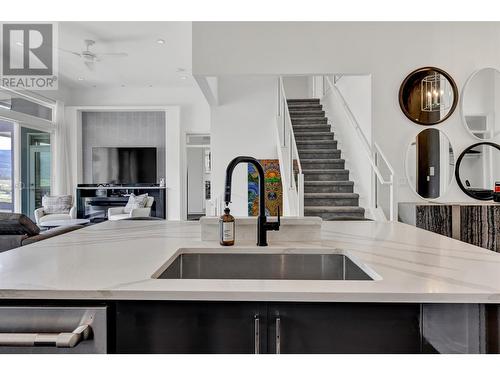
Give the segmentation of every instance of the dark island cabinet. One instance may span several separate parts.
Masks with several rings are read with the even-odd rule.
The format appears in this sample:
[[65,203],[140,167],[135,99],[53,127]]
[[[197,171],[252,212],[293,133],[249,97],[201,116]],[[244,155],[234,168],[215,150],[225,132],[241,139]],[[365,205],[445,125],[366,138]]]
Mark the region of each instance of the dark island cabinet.
[[266,351],[266,306],[258,303],[158,302],[129,301],[116,303],[116,353],[156,353],[179,354],[206,354],[229,353],[242,354]]
[[351,303],[333,304],[317,303],[302,304],[298,303],[292,304],[270,304],[269,309],[269,352],[285,354],[358,353],[364,354],[375,353],[420,353],[421,348],[420,319],[420,308],[418,304],[361,304]]
[[228,302],[155,302],[125,301],[116,303],[116,353],[303,353],[419,353],[421,349],[421,337],[419,325],[420,304],[366,304],[344,303],[276,303]]

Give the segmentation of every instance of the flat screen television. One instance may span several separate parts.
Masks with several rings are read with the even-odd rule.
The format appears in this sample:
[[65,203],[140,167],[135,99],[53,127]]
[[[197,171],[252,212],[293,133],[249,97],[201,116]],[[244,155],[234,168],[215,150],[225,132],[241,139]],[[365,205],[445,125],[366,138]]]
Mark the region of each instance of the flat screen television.
[[92,150],[92,172],[94,184],[153,184],[157,182],[157,149],[154,147],[94,147]]

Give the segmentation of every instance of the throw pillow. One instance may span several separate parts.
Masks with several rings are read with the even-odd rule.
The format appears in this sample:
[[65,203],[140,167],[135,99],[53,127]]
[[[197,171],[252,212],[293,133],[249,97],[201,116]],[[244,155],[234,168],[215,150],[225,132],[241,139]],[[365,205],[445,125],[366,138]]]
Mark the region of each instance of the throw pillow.
[[129,199],[124,209],[125,214],[126,213],[130,213],[132,209],[139,208],[144,208],[147,202],[148,196],[147,192],[146,194],[139,195],[137,196],[132,193],[131,195],[130,193]]
[[71,195],[51,196],[46,195],[42,197],[42,205],[44,209],[44,214],[68,214],[72,207],[73,199]]

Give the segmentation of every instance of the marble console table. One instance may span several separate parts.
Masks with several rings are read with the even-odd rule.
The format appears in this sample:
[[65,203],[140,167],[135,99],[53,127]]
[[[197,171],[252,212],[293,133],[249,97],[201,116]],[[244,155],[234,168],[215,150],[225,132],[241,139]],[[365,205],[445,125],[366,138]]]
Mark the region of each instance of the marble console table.
[[428,203],[406,202],[404,203],[399,203],[399,221],[466,242],[481,247],[498,252],[500,252],[500,204],[492,202],[450,203]]

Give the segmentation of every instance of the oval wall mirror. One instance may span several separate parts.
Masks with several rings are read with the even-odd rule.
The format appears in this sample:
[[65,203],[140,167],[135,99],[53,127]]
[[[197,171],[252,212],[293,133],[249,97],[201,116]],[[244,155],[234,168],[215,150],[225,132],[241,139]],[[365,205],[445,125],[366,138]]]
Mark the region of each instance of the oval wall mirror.
[[489,142],[480,142],[470,146],[462,152],[457,160],[455,174],[456,179],[459,186],[467,195],[473,198],[481,200],[489,200],[493,199],[493,193],[496,182],[500,182],[500,145]]
[[452,181],[455,161],[454,153],[450,142],[447,136],[440,130],[431,128],[423,130],[413,139],[408,148],[406,158],[406,169],[408,181],[413,190],[421,197],[425,199],[436,199],[444,195]]
[[463,121],[469,132],[475,137],[482,140],[490,139],[500,134],[500,101],[498,100],[500,93],[500,71],[494,68],[484,68],[473,73],[464,87],[461,104]]
[[439,68],[431,67],[424,67],[411,72],[405,79],[400,87],[399,96],[399,100],[400,106],[404,114],[412,121],[421,125],[434,125],[443,122],[452,114],[456,107],[458,99],[458,92],[456,84],[449,74]]

